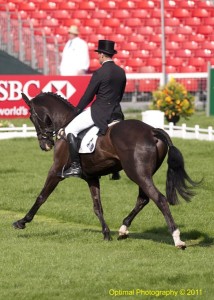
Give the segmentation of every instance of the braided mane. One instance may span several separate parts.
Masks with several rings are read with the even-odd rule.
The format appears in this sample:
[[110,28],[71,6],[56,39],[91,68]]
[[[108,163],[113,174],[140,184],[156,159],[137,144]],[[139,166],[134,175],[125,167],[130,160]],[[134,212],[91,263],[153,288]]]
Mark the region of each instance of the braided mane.
[[65,104],[69,106],[74,109],[74,106],[66,99],[62,97],[62,96],[52,92],[42,92],[33,99],[36,99],[37,97],[41,97],[45,95],[54,97],[55,98],[61,101]]

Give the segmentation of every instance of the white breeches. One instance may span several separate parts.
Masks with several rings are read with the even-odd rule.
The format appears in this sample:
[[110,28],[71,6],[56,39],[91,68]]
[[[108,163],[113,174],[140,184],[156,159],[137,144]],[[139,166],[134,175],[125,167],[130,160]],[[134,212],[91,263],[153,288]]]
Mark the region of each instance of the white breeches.
[[91,109],[90,107],[86,109],[72,120],[66,127],[65,130],[66,136],[70,133],[71,133],[76,137],[77,137],[78,133],[91,126],[94,125],[94,121],[92,120],[91,113]]

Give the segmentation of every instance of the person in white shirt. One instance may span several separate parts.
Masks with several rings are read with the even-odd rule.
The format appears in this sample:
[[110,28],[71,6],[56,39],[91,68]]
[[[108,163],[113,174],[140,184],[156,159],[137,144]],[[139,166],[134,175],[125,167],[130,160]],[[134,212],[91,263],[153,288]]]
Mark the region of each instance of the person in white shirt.
[[72,25],[69,29],[68,31],[69,35],[69,39],[66,44],[64,48],[62,53],[62,57],[60,67],[60,75],[66,76],[75,75],[81,75],[87,73],[88,68],[90,63],[89,58],[89,52],[87,43],[77,35],[79,35],[78,27],[76,25]]

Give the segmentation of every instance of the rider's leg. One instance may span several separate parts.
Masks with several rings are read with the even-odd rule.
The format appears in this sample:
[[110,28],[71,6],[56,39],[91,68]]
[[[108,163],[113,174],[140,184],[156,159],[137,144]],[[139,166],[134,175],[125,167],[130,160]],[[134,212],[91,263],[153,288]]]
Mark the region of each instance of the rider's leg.
[[65,131],[67,138],[69,147],[69,151],[71,159],[71,164],[69,168],[63,172],[62,177],[67,177],[74,176],[78,177],[81,176],[82,172],[80,162],[77,143],[77,137],[78,133],[87,128],[93,125],[94,125],[94,123],[91,117],[91,109],[87,108],[69,123],[65,129]]

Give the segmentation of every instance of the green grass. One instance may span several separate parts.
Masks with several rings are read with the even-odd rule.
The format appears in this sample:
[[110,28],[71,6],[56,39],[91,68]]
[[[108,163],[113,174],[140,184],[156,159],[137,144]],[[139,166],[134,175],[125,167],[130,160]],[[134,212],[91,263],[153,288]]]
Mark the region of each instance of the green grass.
[[[112,232],[113,241],[104,243],[99,222],[92,209],[92,202],[87,185],[82,180],[74,178],[63,181],[40,209],[32,223],[28,224],[25,230],[14,230],[11,225],[16,220],[24,216],[32,205],[43,186],[48,170],[52,163],[53,152],[47,153],[40,151],[37,140],[32,138],[0,141],[1,152],[0,177],[0,227],[1,254],[0,263],[0,299],[13,300],[37,299],[46,300],[66,300],[75,299],[79,300],[132,299],[174,299],[174,296],[135,295],[138,288],[146,293],[171,290],[178,291],[183,288],[187,292],[196,294],[191,296],[176,296],[176,299],[199,299],[212,300],[214,291],[213,276],[213,235],[214,231],[213,210],[214,177],[213,173],[214,157],[214,144],[210,142],[174,139],[175,145],[179,147],[185,157],[186,169],[193,179],[198,180],[204,176],[204,184],[197,189],[197,193],[192,202],[186,204],[183,200],[179,206],[171,207],[172,214],[181,231],[181,238],[186,241],[188,248],[184,251],[176,249],[167,228],[163,217],[155,205],[151,202],[135,220],[130,228],[130,238],[123,241],[117,241],[117,232],[123,219],[131,210],[135,204],[137,193],[137,187],[122,173],[121,181],[110,181],[108,176],[101,178],[101,195],[106,220]],[[166,162],[153,178],[160,190],[164,192],[166,173]],[[134,296],[117,296],[109,295],[117,292],[123,293],[134,290]]]

